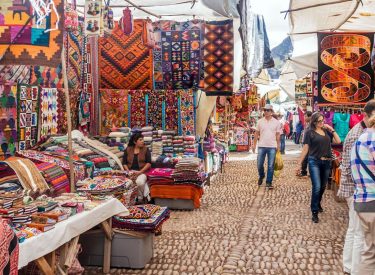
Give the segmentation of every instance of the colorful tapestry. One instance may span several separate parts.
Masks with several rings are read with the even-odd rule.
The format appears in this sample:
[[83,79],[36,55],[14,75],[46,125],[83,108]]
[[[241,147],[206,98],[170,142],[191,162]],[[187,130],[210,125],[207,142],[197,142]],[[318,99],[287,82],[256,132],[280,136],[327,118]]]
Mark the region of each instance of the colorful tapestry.
[[62,65],[60,63],[56,68],[52,68],[47,66],[31,66],[31,71],[30,84],[33,85],[37,85],[41,87],[42,88],[63,88],[63,86]]
[[154,31],[156,43],[153,50],[154,62],[154,85],[155,89],[187,89],[200,86],[200,81],[204,78],[203,67],[202,53],[201,49],[202,45],[204,25],[203,21],[197,20],[183,22],[167,21],[161,21],[154,23]]
[[233,53],[234,49],[233,34],[233,20],[227,20],[223,21],[206,22],[205,29],[204,55],[205,69],[205,81],[204,89],[207,95],[225,95],[230,96],[233,92],[233,60],[234,56]]
[[165,92],[165,129],[168,130],[173,130],[177,131],[178,129],[178,91],[170,90]]
[[148,91],[134,90],[128,92],[131,96],[131,128],[136,127],[145,127],[146,125],[146,105],[145,96]]
[[30,66],[20,65],[0,65],[0,80],[4,81],[8,81],[11,83],[16,83],[29,84],[31,69],[30,71]]
[[101,134],[104,135],[109,133],[113,127],[128,127],[128,90],[114,90],[105,89],[100,90],[100,94],[101,126]]
[[162,129],[162,120],[163,114],[162,116],[163,103],[163,99],[164,97],[162,92],[160,91],[153,90],[148,92],[148,126],[152,126],[156,129]]
[[83,37],[79,30],[75,32],[67,32],[67,72],[68,82],[69,88],[77,89],[81,88],[81,77],[82,61],[83,41]]
[[192,135],[195,136],[195,130],[194,109],[194,95],[192,90],[180,90],[179,93],[181,105],[180,108],[180,120],[182,132],[183,135],[186,136]]
[[69,89],[70,108],[71,112],[72,129],[77,129],[78,127],[78,115],[80,102],[81,90],[77,89]]
[[58,104],[57,113],[58,126],[57,130],[58,134],[66,134],[67,132],[67,113],[65,94],[63,89],[58,89],[57,92],[57,100]]
[[[62,0],[53,0],[56,9],[51,8],[51,12],[43,23],[39,26],[37,24],[38,17],[33,15],[37,12],[32,7],[29,1],[19,1],[4,0],[0,2],[0,26],[1,30],[0,35],[0,56],[4,57],[0,60],[0,64],[35,65],[43,65],[53,67],[57,67],[61,62],[61,53],[63,38],[63,31],[64,23],[62,19],[64,12],[64,5]],[[50,29],[56,29],[51,31],[46,31]],[[9,47],[10,43],[13,46]]]
[[14,154],[16,150],[17,146],[17,90],[17,86],[0,85],[0,144],[1,148],[0,153],[0,161],[7,157]]
[[319,92],[318,101],[321,104],[358,104],[365,103],[370,99],[374,98],[374,73],[371,67],[371,52],[373,45],[374,33],[362,33],[358,34],[352,33],[318,33],[318,50],[319,54],[318,75],[318,88]]
[[150,49],[143,44],[142,37],[143,25],[146,24],[146,20],[134,20],[134,30],[130,36],[125,35],[117,24],[110,36],[99,39],[99,65],[100,87],[110,89],[152,89],[152,54]]
[[41,115],[40,120],[41,118],[40,125],[41,123],[40,134],[41,138],[47,136],[52,135],[56,135],[58,132],[58,92],[56,88],[43,88],[41,92],[41,104],[40,111]]
[[1,217],[0,222],[0,274],[17,275],[18,273],[19,248],[18,239],[12,228],[9,223],[8,219],[2,219]]
[[18,105],[18,115],[17,113],[18,121],[18,134],[19,150],[25,150],[30,148],[35,145],[38,140],[38,134],[39,112],[39,104],[40,94],[38,86],[19,85],[18,90],[18,95],[17,99]]

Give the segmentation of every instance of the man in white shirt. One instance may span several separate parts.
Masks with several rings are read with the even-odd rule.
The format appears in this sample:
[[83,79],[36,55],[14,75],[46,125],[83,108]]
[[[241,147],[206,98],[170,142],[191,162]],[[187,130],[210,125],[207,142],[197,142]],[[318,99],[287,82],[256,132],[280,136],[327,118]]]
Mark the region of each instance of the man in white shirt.
[[254,139],[253,148],[252,148],[254,153],[258,142],[258,155],[257,162],[259,178],[258,181],[258,185],[261,186],[265,177],[264,164],[267,155],[267,168],[266,187],[269,189],[273,189],[272,183],[273,179],[274,171],[274,164],[276,155],[276,151],[280,149],[280,136],[282,129],[280,122],[272,116],[273,112],[273,106],[270,104],[266,104],[264,108],[264,117],[258,121],[257,128]]

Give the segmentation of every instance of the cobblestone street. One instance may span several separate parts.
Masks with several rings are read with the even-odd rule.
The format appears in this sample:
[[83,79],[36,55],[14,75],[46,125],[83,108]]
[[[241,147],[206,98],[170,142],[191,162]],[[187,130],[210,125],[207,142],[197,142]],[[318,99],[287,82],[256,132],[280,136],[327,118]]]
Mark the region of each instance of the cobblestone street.
[[[208,274],[342,274],[342,253],[347,221],[346,204],[334,202],[333,190],[327,190],[323,202],[324,213],[320,215],[321,222],[313,225],[309,208],[311,184],[309,179],[297,179],[294,175],[296,161],[294,157],[287,155],[282,175],[274,181],[275,190],[265,190],[264,186],[258,188],[256,164],[255,160],[244,158],[236,154],[226,166],[223,173],[218,175],[205,192],[201,208],[194,211],[173,211],[170,219],[163,227],[163,234],[155,239],[154,259],[142,270],[112,269],[110,273],[123,274],[157,274],[161,275]],[[86,274],[98,274],[100,269],[96,268],[89,268]]]

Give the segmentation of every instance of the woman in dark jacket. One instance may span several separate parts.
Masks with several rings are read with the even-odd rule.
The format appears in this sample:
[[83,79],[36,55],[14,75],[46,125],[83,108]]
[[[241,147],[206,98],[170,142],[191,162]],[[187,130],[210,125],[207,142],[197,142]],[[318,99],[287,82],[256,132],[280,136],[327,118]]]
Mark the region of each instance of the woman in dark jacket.
[[332,153],[331,142],[333,139],[333,143],[341,143],[340,138],[332,127],[324,123],[324,117],[320,112],[316,112],[311,116],[310,127],[305,133],[303,144],[304,144],[297,171],[298,175],[301,173],[302,165],[305,158],[308,154],[308,163],[312,186],[311,208],[312,214],[312,220],[315,224],[319,222],[318,213],[323,212],[323,208],[321,206],[321,202],[330,173],[332,160]]
[[129,172],[130,178],[137,184],[138,190],[138,201],[146,201],[150,200],[150,192],[149,188],[147,184],[147,177],[145,174],[151,167],[151,154],[149,150],[145,145],[142,134],[140,133],[136,133],[131,136],[127,149],[124,151],[123,162],[123,166],[125,170]]

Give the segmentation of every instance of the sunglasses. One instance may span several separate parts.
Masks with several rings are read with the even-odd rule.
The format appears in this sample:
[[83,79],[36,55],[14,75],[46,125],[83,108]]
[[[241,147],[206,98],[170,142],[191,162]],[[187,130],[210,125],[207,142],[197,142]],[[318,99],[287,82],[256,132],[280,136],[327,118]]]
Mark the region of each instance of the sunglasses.
[[264,109],[265,112],[270,112],[272,110],[268,109]]
[[317,123],[321,123],[324,122],[324,119],[320,120],[317,120]]

